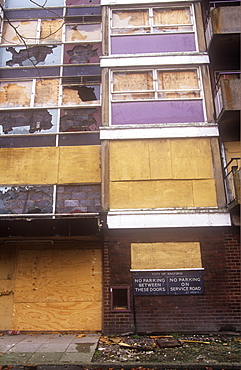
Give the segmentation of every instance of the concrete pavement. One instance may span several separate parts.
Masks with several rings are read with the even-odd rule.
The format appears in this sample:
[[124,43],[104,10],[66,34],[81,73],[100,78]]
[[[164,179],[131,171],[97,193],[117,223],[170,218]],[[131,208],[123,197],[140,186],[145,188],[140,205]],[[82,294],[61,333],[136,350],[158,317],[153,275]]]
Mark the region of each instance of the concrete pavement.
[[0,365],[26,364],[77,364],[90,363],[92,359],[95,350],[97,346],[100,335],[94,334],[86,334],[85,336],[81,337],[77,335],[45,334],[25,334],[11,335],[5,334],[0,337]]

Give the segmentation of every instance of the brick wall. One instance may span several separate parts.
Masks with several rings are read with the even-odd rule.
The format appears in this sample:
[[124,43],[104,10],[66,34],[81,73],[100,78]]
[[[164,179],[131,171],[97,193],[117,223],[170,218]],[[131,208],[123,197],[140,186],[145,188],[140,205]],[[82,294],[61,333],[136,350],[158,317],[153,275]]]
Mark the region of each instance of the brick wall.
[[[133,332],[135,327],[138,333],[149,332],[215,332],[222,330],[240,330],[240,262],[239,229],[234,227],[226,228],[163,229],[158,231],[143,230],[134,232],[128,231],[115,232],[111,230],[105,239],[104,258],[104,334],[116,333]],[[204,295],[135,296],[133,300],[132,277],[130,270],[130,244],[136,242],[179,242],[185,242],[200,241],[203,270]],[[110,286],[127,286],[131,286],[131,312],[111,312],[110,305]]]

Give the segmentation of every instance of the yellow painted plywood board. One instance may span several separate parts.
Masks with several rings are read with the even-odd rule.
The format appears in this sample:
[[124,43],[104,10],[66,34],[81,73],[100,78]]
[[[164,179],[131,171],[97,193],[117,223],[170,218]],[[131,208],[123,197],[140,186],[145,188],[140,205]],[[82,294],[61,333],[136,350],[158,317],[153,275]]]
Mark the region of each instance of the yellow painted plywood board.
[[193,195],[192,181],[161,180],[159,181],[144,181],[112,182],[110,188],[110,208],[115,209],[125,209],[148,208],[184,207],[190,207],[194,206]]
[[81,331],[101,331],[101,302],[99,301],[94,302],[65,302],[43,303],[15,303],[14,308],[12,326],[12,330],[33,331],[59,331],[61,330],[66,331],[70,330]]
[[58,182],[59,184],[68,183],[101,183],[100,158],[100,146],[74,146],[72,147],[59,147],[59,167]]
[[172,162],[172,168],[173,174],[175,179],[200,179],[213,178],[213,169],[211,148],[209,139],[182,139],[180,140],[171,140]]
[[102,280],[101,257],[101,249],[77,249],[73,250],[19,250],[16,279],[15,296],[15,302],[61,302],[100,301],[102,296],[101,289]]
[[130,140],[126,141],[116,141],[110,142],[110,177],[111,181],[136,180],[158,179],[163,178],[172,178],[171,168],[170,140]]
[[215,181],[214,179],[211,179],[207,180],[193,180],[193,185],[194,205],[196,207],[217,207],[217,201],[216,190]]
[[140,269],[172,269],[195,268],[202,268],[200,249],[200,244],[197,242],[188,243],[180,242],[173,243],[169,242],[167,243],[131,243],[131,268],[135,270]]
[[37,148],[0,148],[0,184],[2,185],[9,184],[14,185],[37,184],[54,184],[57,180],[57,163],[58,155],[57,148],[51,147],[41,147]]

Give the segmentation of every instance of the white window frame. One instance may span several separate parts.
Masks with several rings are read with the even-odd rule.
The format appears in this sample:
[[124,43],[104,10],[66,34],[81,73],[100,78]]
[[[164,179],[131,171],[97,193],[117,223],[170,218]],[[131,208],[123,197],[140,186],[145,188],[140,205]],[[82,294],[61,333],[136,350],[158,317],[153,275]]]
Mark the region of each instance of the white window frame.
[[[111,103],[127,102],[148,101],[170,101],[189,100],[187,101],[194,100],[203,100],[203,90],[202,85],[201,72],[199,67],[193,67],[187,68],[152,68],[134,69],[130,69],[112,70],[110,78],[111,83],[110,85]],[[198,80],[198,89],[166,90],[158,90],[158,79],[157,75],[159,71],[162,72],[169,72],[192,71],[190,70],[196,71]],[[153,90],[144,90],[114,91],[114,73],[129,73],[133,72],[135,73],[140,72],[152,72],[153,76]],[[199,96],[190,98],[186,97],[174,98],[162,98],[157,95],[162,91],[167,92],[172,92],[185,91],[189,92],[194,91],[199,91]],[[134,94],[151,93],[154,92],[154,98],[149,98],[131,99],[125,98],[127,99],[114,99],[114,94]]]
[[[114,8],[109,10],[109,31],[110,37],[115,36],[125,36],[138,35],[142,35],[165,34],[188,33],[195,33],[196,27],[195,28],[194,13],[193,4],[188,3],[183,5],[176,4],[176,5],[164,5],[145,7],[147,6],[137,7],[132,6],[131,8]],[[175,9],[179,8],[181,9],[186,8],[190,8],[190,16],[191,20],[190,24],[176,25],[179,26],[189,26],[193,28],[190,30],[174,30],[166,32],[167,31],[153,31],[157,27],[162,26],[162,25],[154,25],[154,18],[153,14],[154,14],[153,10],[158,9],[163,9],[161,8],[170,10],[171,8]],[[118,11],[132,11],[141,10],[148,10],[148,15],[149,25],[137,26],[128,26],[124,29],[143,28],[150,28],[150,32],[142,32],[126,34],[125,33],[121,34],[112,32],[113,30],[121,28],[119,27],[113,27],[112,23],[113,17],[113,12]],[[163,24],[163,28],[166,28],[176,26],[173,24],[169,25],[164,25]]]

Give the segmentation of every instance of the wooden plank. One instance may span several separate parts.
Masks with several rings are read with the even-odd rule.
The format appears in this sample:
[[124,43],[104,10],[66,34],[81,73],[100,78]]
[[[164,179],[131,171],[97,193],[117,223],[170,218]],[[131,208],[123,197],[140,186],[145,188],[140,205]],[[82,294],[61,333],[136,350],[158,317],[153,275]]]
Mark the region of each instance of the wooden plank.
[[91,302],[71,302],[37,303],[15,303],[13,315],[12,330],[31,331],[61,331],[59,330],[68,331],[72,330],[79,331],[101,331],[101,302],[97,300],[94,304]]
[[100,158],[100,147],[96,145],[91,145],[89,146],[84,146],[62,147],[59,148],[59,167],[58,182],[59,184],[68,183],[101,183]]
[[180,242],[169,242],[167,243],[131,243],[131,268],[135,270],[136,269],[169,269],[198,268],[202,268],[200,249],[200,242],[186,242],[188,243]]
[[184,207],[190,207],[194,206],[192,185],[192,181],[170,180],[164,180],[160,181],[145,181],[113,182],[110,186],[110,208],[115,209],[125,209],[148,208]]
[[102,272],[101,271],[101,250],[81,249],[77,250],[23,250],[19,251],[15,293],[15,302],[63,302],[100,301],[102,296],[101,289]]
[[42,147],[38,148],[0,148],[0,184],[4,185],[12,184],[10,185],[43,184],[54,184],[57,180],[57,163],[58,153],[57,148],[51,147]]

